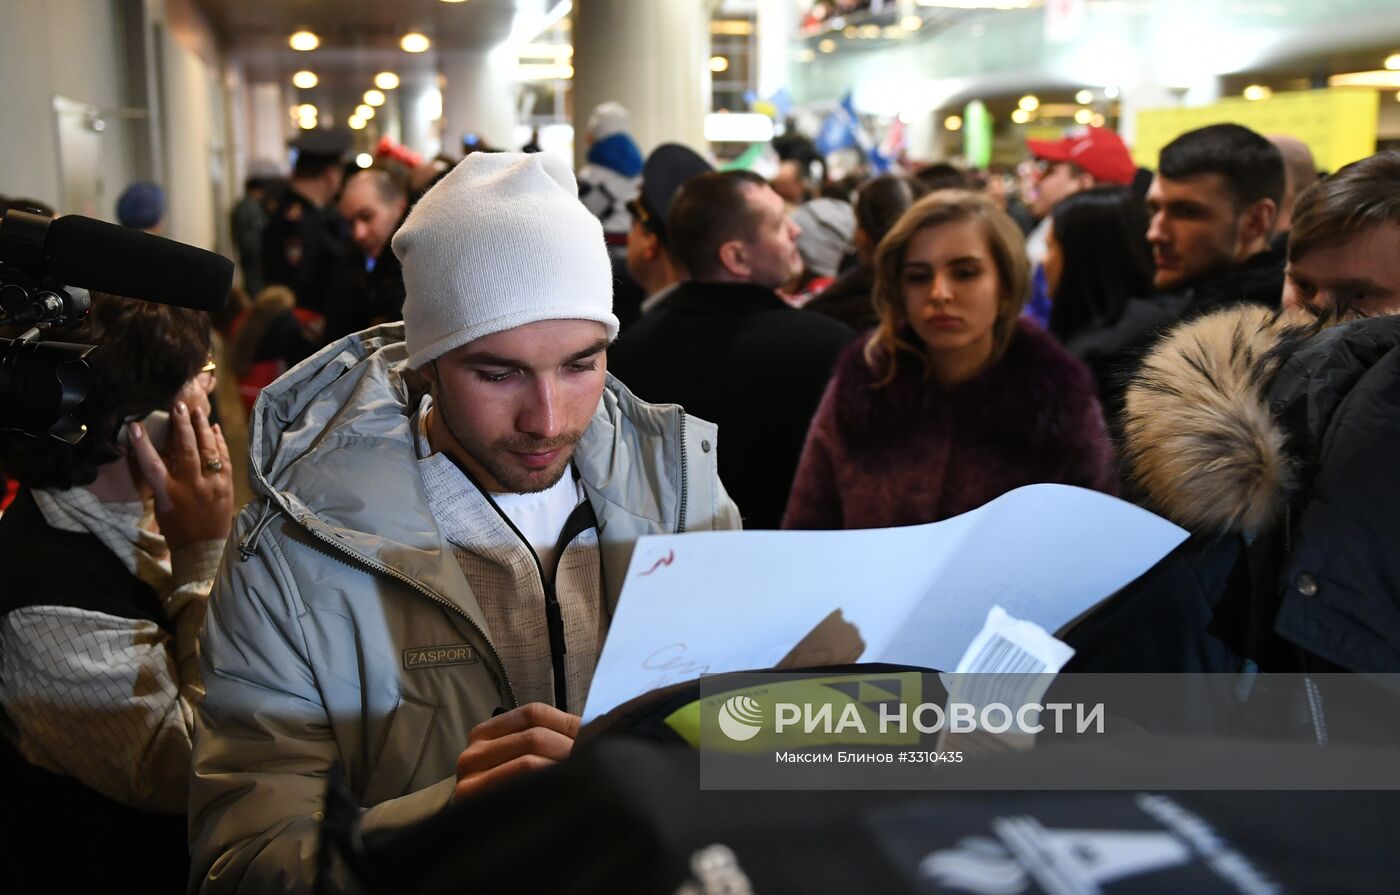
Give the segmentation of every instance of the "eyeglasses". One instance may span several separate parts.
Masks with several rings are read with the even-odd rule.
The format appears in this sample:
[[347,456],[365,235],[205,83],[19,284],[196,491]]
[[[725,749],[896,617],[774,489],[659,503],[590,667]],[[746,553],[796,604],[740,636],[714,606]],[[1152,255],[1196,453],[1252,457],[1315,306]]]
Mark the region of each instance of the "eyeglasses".
[[216,381],[217,364],[211,355],[194,377],[202,388],[208,393],[213,391]]
[[639,198],[634,198],[627,201],[625,207],[635,221],[639,223],[644,227],[652,230],[652,216],[641,202]]

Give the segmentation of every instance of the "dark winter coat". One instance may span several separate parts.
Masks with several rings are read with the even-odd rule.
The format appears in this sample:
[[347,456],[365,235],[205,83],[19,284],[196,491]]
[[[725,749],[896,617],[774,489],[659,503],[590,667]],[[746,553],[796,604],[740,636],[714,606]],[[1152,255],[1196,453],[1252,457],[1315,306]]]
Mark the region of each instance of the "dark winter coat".
[[922,365],[903,357],[896,378],[887,386],[875,387],[879,377],[864,360],[862,343],[853,344],[844,354],[813,422],[783,523],[785,528],[811,529],[872,528],[933,522],[959,515],[1023,485],[1050,481],[1112,492],[1112,457],[1092,379],[1086,369],[1042,330],[1022,322],[1002,359],[974,378],[949,390],[926,377]]
[[857,332],[871,329],[878,324],[878,315],[874,308],[872,297],[874,287],[875,273],[872,267],[859,265],[845,271],[834,281],[803,306],[804,310],[817,312],[841,321]]
[[635,323],[609,350],[609,369],[635,394],[648,402],[681,404],[687,411],[719,425],[718,449],[719,476],[744,517],[744,528],[777,528],[780,521],[809,424],[840,351],[855,337],[852,331],[837,321],[791,308],[771,290],[753,285],[685,282],[676,288],[662,306]]
[[1255,254],[1241,263],[1227,267],[1178,293],[1185,303],[1182,319],[1189,320],[1238,304],[1251,304],[1273,309],[1279,308],[1284,280],[1284,261],[1272,251],[1265,250]]
[[[1349,322],[1315,334],[1315,327],[1253,307],[1229,309],[1178,329],[1149,356],[1128,394],[1125,431],[1128,464],[1150,507],[1191,531],[1194,538],[1110,602],[1070,641],[1082,651],[1073,664],[1084,669],[1134,671],[1235,670],[1246,657],[1266,671],[1346,670],[1400,673],[1400,552],[1393,550],[1393,534],[1400,517],[1400,466],[1395,460],[1400,439],[1400,316]],[[1145,615],[1180,623],[1146,628],[1132,620]]]
[[1129,299],[1120,318],[1112,324],[1094,324],[1067,339],[1064,344],[1068,351],[1087,365],[1097,384],[1099,396],[1111,434],[1117,435],[1118,420],[1122,410],[1124,393],[1143,356],[1158,339],[1178,323],[1186,307],[1186,298],[1171,294]]
[[366,257],[357,250],[340,264],[328,291],[325,328],[323,345],[355,332],[383,323],[401,320],[405,293],[401,264],[387,241],[371,269],[366,269]]

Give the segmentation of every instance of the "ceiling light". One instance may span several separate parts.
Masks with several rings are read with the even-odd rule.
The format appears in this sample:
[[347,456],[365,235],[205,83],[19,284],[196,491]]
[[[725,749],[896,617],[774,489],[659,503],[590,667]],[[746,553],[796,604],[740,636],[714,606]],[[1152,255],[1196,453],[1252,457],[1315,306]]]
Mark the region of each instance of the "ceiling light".
[[375,115],[375,110],[370,105],[362,104],[356,107],[354,114],[366,121],[373,119]]
[[1387,57],[1384,62],[1384,68],[1393,71],[1400,70],[1400,52]]
[[1400,88],[1400,71],[1376,70],[1345,73],[1329,76],[1328,85],[1334,87],[1367,87],[1385,89],[1393,89]]
[[396,73],[389,71],[385,71],[377,74],[374,79],[374,83],[377,88],[381,90],[392,90],[398,87],[400,83],[399,77]]
[[295,73],[292,78],[293,85],[300,89],[310,89],[315,87],[318,83],[318,79],[315,73],[308,70],[303,70]]
[[1021,124],[1025,124],[1029,122],[1031,116],[1029,112],[1024,109],[1018,108],[1011,113],[1011,119],[1014,123]]
[[712,34],[735,36],[747,36],[752,34],[754,30],[754,23],[736,18],[735,20],[716,20],[711,22],[710,29]]
[[1104,95],[1108,100],[1117,99],[1120,94],[1119,88],[1115,86],[1109,86],[1104,88]]
[[923,21],[921,17],[917,15],[909,15],[901,18],[900,25],[904,31],[917,31],[922,27]]
[[706,140],[712,142],[727,142],[746,143],[765,142],[772,139],[774,134],[774,121],[766,115],[758,113],[727,113],[721,112],[705,114],[703,125],[703,133]]
[[720,73],[729,70],[730,63],[727,57],[721,55],[711,56],[709,63],[709,69],[715,73]]
[[1091,119],[1090,124],[1094,127],[1103,128],[1106,124],[1106,117],[1101,113],[1094,113]]
[[1093,101],[1094,95],[1092,91],[1087,89],[1080,89],[1075,95],[1075,101],[1082,105],[1087,105]]
[[944,127],[950,131],[957,131],[961,129],[963,125],[963,119],[958,115],[948,115],[944,121]]
[[804,64],[812,62],[815,59],[816,53],[809,48],[803,48],[797,52],[796,56],[797,62]]
[[366,169],[372,166],[374,159],[368,152],[363,152],[358,154],[355,158],[356,165],[362,169]]
[[318,124],[317,119],[313,117],[299,119],[298,125],[301,129],[306,130],[315,129]]
[[1253,101],[1261,101],[1269,98],[1272,94],[1271,89],[1266,86],[1253,84],[1246,87],[1243,92],[1243,96],[1246,100]]
[[309,31],[303,30],[292,34],[289,40],[289,44],[292,49],[299,51],[310,51],[316,49],[319,45],[320,41],[317,35]]
[[318,108],[313,104],[307,103],[296,106],[296,115],[299,117],[316,117],[318,113]]
[[385,94],[376,89],[372,89],[365,92],[363,97],[364,103],[374,107],[383,106],[386,100]]
[[419,53],[424,52],[430,48],[431,44],[428,37],[421,33],[415,32],[411,32],[404,35],[401,41],[401,47],[405,52],[414,53]]
[[821,40],[817,48],[823,53],[829,53],[833,52],[836,46],[834,40],[829,38]]
[[356,115],[352,115],[347,120],[347,125],[353,130],[362,130],[366,125],[365,120]]
[[1018,109],[1028,112],[1032,112],[1038,109],[1040,105],[1039,98],[1033,95],[1027,95],[1020,98],[1018,102]]
[[1076,110],[1073,117],[1076,123],[1082,125],[1089,125],[1092,121],[1094,114],[1090,109],[1085,108]]

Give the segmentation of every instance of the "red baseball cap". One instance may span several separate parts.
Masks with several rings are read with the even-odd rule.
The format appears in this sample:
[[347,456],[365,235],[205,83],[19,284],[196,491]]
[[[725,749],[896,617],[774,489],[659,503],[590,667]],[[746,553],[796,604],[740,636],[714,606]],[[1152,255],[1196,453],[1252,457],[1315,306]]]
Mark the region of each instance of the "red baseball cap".
[[1057,141],[1027,140],[1027,147],[1034,156],[1052,162],[1065,162],[1073,164],[1092,175],[1096,180],[1123,185],[1131,185],[1138,170],[1121,138],[1115,131],[1097,127],[1088,127],[1084,131]]

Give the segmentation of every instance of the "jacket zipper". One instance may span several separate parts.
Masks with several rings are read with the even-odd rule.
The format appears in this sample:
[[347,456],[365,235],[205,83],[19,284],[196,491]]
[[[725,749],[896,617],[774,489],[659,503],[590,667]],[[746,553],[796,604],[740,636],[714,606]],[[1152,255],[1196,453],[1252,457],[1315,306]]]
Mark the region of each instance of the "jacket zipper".
[[[459,470],[478,491],[519,540],[533,560],[545,595],[545,610],[547,635],[549,642],[556,707],[565,712],[569,711],[568,705],[567,678],[564,656],[566,650],[562,612],[553,582],[545,577],[543,566],[534,548],[491,496],[489,490],[481,486],[465,465],[448,451],[447,456]],[[556,559],[556,572],[563,550]]]
[[[398,580],[460,616],[486,645],[500,670],[512,708],[518,707],[519,703],[505,666],[492,642],[483,629],[478,625],[461,609],[402,573],[356,552],[343,544],[298,520],[302,527],[318,540],[333,547],[338,551],[366,566],[390,577]],[[248,556],[257,550],[255,544]]]
[[[564,635],[562,611],[553,579],[545,576],[541,560],[533,547],[514,523],[499,507],[487,489],[481,487],[468,475],[479,491],[524,546],[534,562],[545,596],[545,612],[554,686],[556,707],[565,712],[569,711],[567,680],[564,656],[567,650]],[[562,555],[562,550],[554,563],[556,574]],[[464,467],[458,466],[466,474]]]
[[258,518],[249,533],[239,544],[239,553],[242,561],[247,562],[257,551],[257,544],[266,526],[281,513],[280,509],[273,509],[273,502],[265,499]]
[[680,511],[676,533],[685,533],[688,496],[688,468],[686,442],[686,411],[682,408],[679,413],[679,421],[680,465],[681,469],[680,486]]

